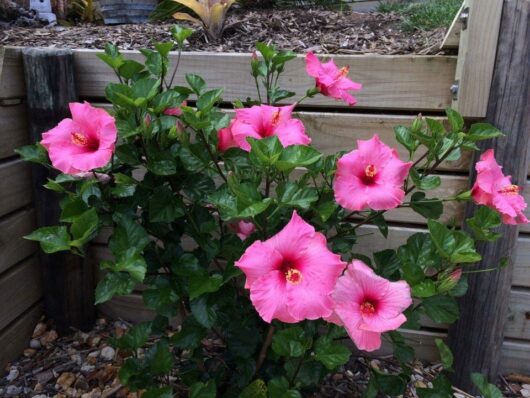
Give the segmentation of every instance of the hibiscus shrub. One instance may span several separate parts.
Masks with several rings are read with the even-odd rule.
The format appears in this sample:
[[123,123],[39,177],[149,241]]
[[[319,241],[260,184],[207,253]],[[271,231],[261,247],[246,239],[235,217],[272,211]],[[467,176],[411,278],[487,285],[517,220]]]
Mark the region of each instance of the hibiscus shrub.
[[[500,136],[501,132],[489,124],[475,124],[466,130],[462,116],[448,108],[446,125],[436,119],[418,117],[410,127],[396,126],[395,137],[408,153],[406,160],[376,137],[358,141],[351,152],[324,155],[310,145],[312,135],[292,113],[304,98],[323,94],[354,105],[351,91],[362,87],[348,79],[348,68],[339,69],[332,61],[321,63],[313,53],[306,56],[306,71],[317,82],[302,98],[288,106],[275,105],[296,95],[279,87],[284,66],[295,55],[261,43],[250,61],[259,97],[234,102],[235,114],[217,109],[224,91],[209,87],[199,75],[185,74],[187,86],[172,86],[168,54],[176,45],[180,51],[189,30],[174,28],[175,43],[156,43],[156,50],[144,50],[145,64],[127,60],[110,44],[101,58],[116,72],[120,82],[107,85],[106,96],[113,106],[110,113],[87,104],[71,104],[72,117],[44,134],[41,143],[18,150],[23,157],[51,168],[53,177],[45,187],[61,194],[61,225],[41,227],[26,238],[39,241],[45,253],[69,250],[84,256],[86,246],[104,227],[111,231],[108,243],[114,259],[100,263],[105,275],[96,288],[96,303],[103,303],[115,296],[129,294],[142,283],[144,304],[158,314],[152,321],[140,323],[113,342],[125,358],[119,377],[132,391],[141,390],[144,398],[179,396],[299,397],[315,390],[325,375],[348,363],[352,347],[371,352],[381,347],[383,334],[392,345],[403,372],[389,375],[374,368],[365,396],[402,394],[410,377],[414,352],[397,328],[418,329],[420,315],[436,323],[453,323],[458,317],[457,297],[466,293],[466,272],[482,258],[475,250],[475,240],[497,240],[496,226],[527,222],[522,212],[526,206],[517,187],[503,174],[491,151],[487,151],[476,166],[478,177],[473,189],[447,198],[428,197],[427,192],[440,187],[441,178],[433,172],[442,162],[458,160],[463,150],[476,150],[475,142]],[[366,254],[373,233],[388,234],[385,212],[407,207],[427,219],[428,232],[413,234],[402,247]],[[471,201],[482,205],[463,231],[440,221],[446,201]],[[421,397],[451,396],[451,386],[442,372],[430,389],[418,389]],[[445,369],[450,372],[452,357],[445,343],[437,341]],[[174,333],[168,326],[172,320],[179,325]]]

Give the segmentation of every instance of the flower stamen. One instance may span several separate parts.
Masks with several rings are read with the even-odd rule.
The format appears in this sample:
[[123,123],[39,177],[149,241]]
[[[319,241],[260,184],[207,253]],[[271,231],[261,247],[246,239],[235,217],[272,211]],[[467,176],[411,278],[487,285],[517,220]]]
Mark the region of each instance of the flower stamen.
[[73,144],[84,147],[88,145],[88,140],[86,136],[81,133],[77,132],[72,132],[71,135],[71,140]]
[[519,194],[520,190],[520,187],[516,185],[512,184],[502,188],[499,192],[499,193],[509,195],[515,195]]
[[272,114],[271,123],[274,127],[278,125],[280,120],[280,110],[277,110]]
[[375,177],[376,173],[377,175],[377,170],[375,166],[371,164],[369,164],[365,169],[365,173],[366,177],[371,178]]
[[298,270],[294,268],[289,268],[285,273],[286,281],[294,285],[298,285],[302,280],[302,273]]
[[372,303],[368,301],[364,301],[360,306],[361,313],[364,315],[372,315],[376,312],[376,308],[375,307]]
[[339,70],[338,77],[344,77],[348,75],[350,67],[348,66],[344,66]]

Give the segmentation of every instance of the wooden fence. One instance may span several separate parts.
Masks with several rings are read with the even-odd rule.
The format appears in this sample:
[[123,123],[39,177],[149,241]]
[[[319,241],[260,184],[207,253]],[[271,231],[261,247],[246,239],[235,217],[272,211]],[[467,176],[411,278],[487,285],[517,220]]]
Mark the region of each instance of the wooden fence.
[[[449,56],[395,56],[361,55],[333,57],[339,66],[349,65],[354,80],[362,82],[365,87],[358,96],[359,105],[351,109],[321,96],[307,101],[306,109],[298,114],[312,138],[315,148],[327,153],[354,148],[356,139],[366,139],[376,133],[389,145],[396,147],[392,126],[410,124],[418,111],[443,119],[443,110],[455,101],[449,89],[458,75],[464,82],[469,72],[461,58]],[[22,303],[0,307],[0,346],[5,346],[18,334],[18,345],[5,354],[0,354],[0,364],[21,351],[33,323],[40,313],[39,299],[38,268],[32,256],[35,246],[19,238],[33,228],[29,168],[14,157],[12,150],[26,141],[24,105],[17,102],[25,93],[20,48],[0,48],[0,104],[13,104],[0,107],[0,122],[10,128],[0,130],[0,138],[5,144],[0,149],[0,298],[15,297]],[[522,360],[530,357],[530,225],[521,227],[510,302],[510,314],[505,327],[502,364],[502,370],[530,372],[530,362]],[[188,53],[183,55],[180,66],[182,71],[191,71],[203,76],[210,87],[225,87],[224,101],[228,101],[253,95],[256,89],[248,71],[249,54]],[[359,239],[357,250],[366,254],[387,248],[394,248],[403,243],[413,233],[426,231],[424,220],[409,209],[399,209],[388,213],[389,237],[386,241],[372,225],[363,226],[361,235],[372,234]],[[115,81],[114,75],[96,56],[97,50],[74,50],[76,82],[80,97],[105,107],[104,88],[109,81]],[[140,288],[132,294],[114,299],[98,308],[103,315],[137,321],[152,319],[153,313],[144,307]],[[443,183],[432,195],[448,195],[469,188],[469,156],[457,162],[446,162],[437,169]],[[423,359],[436,359],[437,355],[434,338],[446,336],[446,328],[425,321],[422,331],[403,331]],[[479,96],[487,96],[489,85],[486,77],[462,92],[456,104],[465,110],[465,115],[474,119],[484,116],[485,109],[482,101],[472,106],[465,105]],[[302,72],[303,60],[299,58],[287,69],[283,81],[285,88],[302,93],[313,82]],[[97,238],[93,246],[93,264],[110,257],[104,234]],[[446,206],[444,220],[462,221],[463,211],[461,204],[451,203]],[[128,58],[142,59],[138,51],[126,52]],[[182,74],[175,84],[185,83]],[[530,202],[530,194],[526,191],[526,199]]]

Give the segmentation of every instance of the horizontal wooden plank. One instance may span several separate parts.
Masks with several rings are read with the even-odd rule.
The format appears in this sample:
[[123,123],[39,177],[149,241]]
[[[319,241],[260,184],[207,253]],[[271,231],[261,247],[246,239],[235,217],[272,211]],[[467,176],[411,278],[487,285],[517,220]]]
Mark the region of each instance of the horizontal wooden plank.
[[23,72],[21,49],[8,47],[0,46],[0,99],[21,98],[25,97],[25,86]]
[[0,276],[0,303],[9,303],[9,305],[2,305],[0,308],[0,330],[4,328],[21,314],[42,298],[42,290],[41,269],[36,257],[32,257],[1,275]]
[[0,222],[0,273],[4,272],[16,263],[29,256],[37,250],[37,243],[22,238],[27,235],[33,231],[36,227],[35,218],[35,214],[33,209],[28,209],[13,214]]
[[0,217],[8,213],[16,210],[31,203],[32,199],[32,185],[30,168],[30,164],[18,159],[1,164],[0,165]]
[[7,106],[0,106],[0,124],[2,127],[0,130],[0,141],[3,145],[0,145],[0,159],[10,157],[15,155],[14,150],[28,143],[28,136],[26,118],[27,113],[24,104],[17,104],[19,105]]
[[521,339],[526,340],[530,340],[530,290],[516,288],[512,290],[510,296],[508,321],[505,327],[505,337]]
[[[358,234],[360,235],[355,251],[365,255],[371,255],[371,253],[387,249],[394,249],[405,243],[412,234],[420,232],[426,232],[426,229],[420,227],[414,228],[394,226],[389,227],[388,239],[383,238],[376,227],[372,225],[360,226]],[[514,266],[513,285],[517,287],[526,287],[530,288],[530,238],[521,235],[518,240],[517,253],[514,262]]]
[[[451,56],[389,56],[368,54],[370,55],[336,55],[332,57],[339,67],[350,65],[350,78],[363,84],[363,90],[356,94],[358,101],[357,108],[385,109],[442,110],[452,102],[449,88],[453,82],[456,65],[456,58]],[[194,73],[202,76],[211,88],[224,88],[224,100],[229,101],[256,96],[255,85],[250,72],[250,54],[207,53],[190,52],[183,53],[175,82],[176,86],[185,84],[184,73]],[[95,56],[101,50],[74,50],[79,95],[89,97],[103,97],[106,84],[110,81],[116,81],[115,73]],[[288,63],[280,83],[282,88],[296,92],[300,97],[314,84],[314,80],[306,74],[303,55]],[[304,101],[304,105],[343,107],[345,104],[320,96]],[[124,55],[128,58],[140,61],[144,59],[138,51],[124,51]],[[175,65],[176,53],[171,53],[171,65]]]
[[22,354],[24,349],[29,346],[29,342],[36,324],[43,313],[44,308],[42,304],[38,303],[26,312],[22,314],[12,323],[6,328],[0,332],[0,355],[0,376],[8,363],[14,360]]

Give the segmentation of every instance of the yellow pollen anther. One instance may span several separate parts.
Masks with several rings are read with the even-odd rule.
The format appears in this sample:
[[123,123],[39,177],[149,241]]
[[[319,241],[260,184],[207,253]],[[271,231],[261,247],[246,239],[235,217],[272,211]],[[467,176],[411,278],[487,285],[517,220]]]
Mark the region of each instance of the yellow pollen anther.
[[377,170],[375,166],[371,164],[369,164],[365,169],[365,174],[366,176],[371,178],[375,176],[377,174]]
[[298,270],[293,268],[289,268],[285,273],[286,280],[290,283],[296,285],[302,282],[302,273]]
[[346,77],[344,76],[348,75],[350,67],[349,66],[346,66],[342,67],[339,71],[339,77]]
[[82,146],[87,146],[88,144],[88,139],[82,134],[78,132],[72,132],[71,135],[71,140],[75,145]]
[[367,301],[366,301],[361,304],[360,309],[363,314],[374,314],[376,310],[374,305],[371,303]]
[[280,119],[280,110],[277,111],[276,111],[272,114],[272,118],[271,123],[274,127],[275,126],[279,123]]
[[501,194],[514,195],[520,194],[519,193],[520,189],[519,186],[512,184],[503,188],[499,191]]

